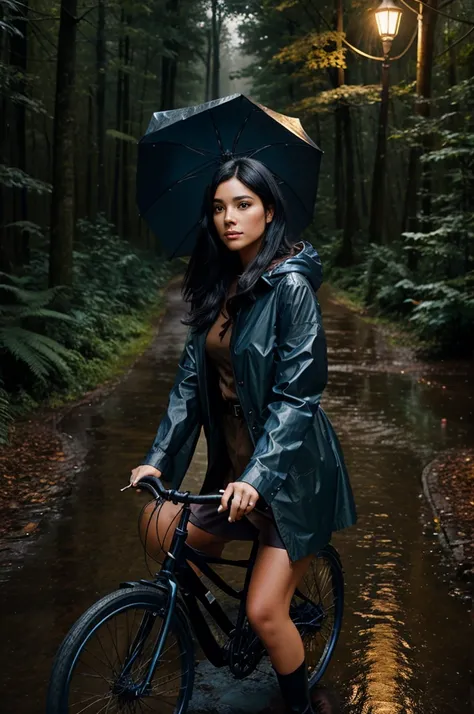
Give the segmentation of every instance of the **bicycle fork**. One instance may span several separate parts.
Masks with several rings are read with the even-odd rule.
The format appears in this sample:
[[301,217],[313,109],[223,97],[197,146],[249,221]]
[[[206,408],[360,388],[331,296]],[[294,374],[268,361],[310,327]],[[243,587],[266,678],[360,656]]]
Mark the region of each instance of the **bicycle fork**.
[[[178,526],[175,530],[171,545],[159,574],[159,584],[167,593],[167,603],[158,609],[163,612],[164,619],[151,657],[150,664],[143,680],[134,690],[135,697],[138,698],[146,695],[148,689],[163,651],[175,609],[177,597],[178,587],[174,577],[175,563],[185,543],[187,536],[187,524],[189,517],[189,506],[185,504]],[[153,628],[156,616],[148,612],[144,616],[131,648],[131,652],[125,663],[121,673],[121,678],[127,677],[130,673],[134,663],[141,654],[144,645]]]

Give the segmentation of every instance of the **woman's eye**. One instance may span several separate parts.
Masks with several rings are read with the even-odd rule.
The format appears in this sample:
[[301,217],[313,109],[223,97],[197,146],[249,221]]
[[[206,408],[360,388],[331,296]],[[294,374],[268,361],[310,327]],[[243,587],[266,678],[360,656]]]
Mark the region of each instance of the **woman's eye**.
[[223,207],[221,206],[218,205],[214,206],[214,212],[216,213],[221,211],[219,210]]
[[241,202],[239,205],[240,208],[245,208],[249,207],[250,204],[246,202]]

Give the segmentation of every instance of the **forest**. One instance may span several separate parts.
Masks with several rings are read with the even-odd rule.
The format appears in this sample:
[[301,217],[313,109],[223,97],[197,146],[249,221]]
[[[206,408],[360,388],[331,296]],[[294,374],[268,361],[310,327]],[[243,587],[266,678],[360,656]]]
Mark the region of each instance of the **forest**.
[[130,341],[140,339],[160,305],[159,290],[183,264],[169,261],[161,254],[159,241],[140,218],[135,203],[136,146],[154,112],[201,103],[239,91],[278,111],[300,118],[306,130],[324,152],[314,221],[303,236],[316,246],[322,257],[326,280],[369,313],[398,323],[412,335],[423,355],[433,358],[472,358],[474,347],[474,5],[471,0],[399,0],[400,28],[388,55],[383,49],[374,14],[380,2],[332,0],[157,0],[153,2],[57,0],[0,0],[0,225],[0,442],[6,443],[13,418],[40,404],[74,398],[103,381]]

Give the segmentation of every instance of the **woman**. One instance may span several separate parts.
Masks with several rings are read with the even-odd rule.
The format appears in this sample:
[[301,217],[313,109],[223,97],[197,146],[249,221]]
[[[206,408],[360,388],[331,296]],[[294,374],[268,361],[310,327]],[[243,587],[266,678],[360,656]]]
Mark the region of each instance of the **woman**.
[[[287,234],[284,208],[278,185],[269,170],[258,161],[245,158],[227,161],[217,172],[206,196],[201,233],[184,277],[184,297],[192,306],[185,322],[190,328],[165,416],[160,423],[154,443],[143,464],[132,471],[131,484],[136,487],[143,475],[165,476],[177,488],[185,475],[202,425],[208,442],[208,467],[202,490],[205,494],[224,487],[220,509],[194,505],[187,543],[200,550],[216,555],[229,540],[259,538],[260,546],[248,594],[247,612],[250,623],[266,647],[289,711],[311,713],[302,640],[289,615],[290,601],[314,554],[330,540],[332,531],[355,523],[355,510],[349,481],[336,435],[319,404],[327,379],[326,346],[316,292],[322,280],[319,256],[309,243],[290,244]],[[177,506],[166,502],[156,523],[156,508],[150,503],[141,521],[147,550],[155,556],[168,547],[176,521]]]

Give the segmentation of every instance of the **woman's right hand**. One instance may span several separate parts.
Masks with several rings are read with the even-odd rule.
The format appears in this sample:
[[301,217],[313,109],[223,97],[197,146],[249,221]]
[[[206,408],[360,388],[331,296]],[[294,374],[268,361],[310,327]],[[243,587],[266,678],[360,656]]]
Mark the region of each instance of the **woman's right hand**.
[[162,472],[155,468],[149,465],[141,465],[132,470],[130,478],[130,484],[132,487],[136,487],[141,479],[146,476],[153,476],[159,479],[162,475]]

